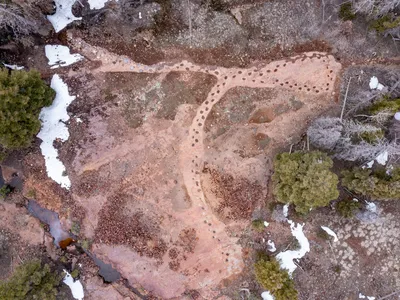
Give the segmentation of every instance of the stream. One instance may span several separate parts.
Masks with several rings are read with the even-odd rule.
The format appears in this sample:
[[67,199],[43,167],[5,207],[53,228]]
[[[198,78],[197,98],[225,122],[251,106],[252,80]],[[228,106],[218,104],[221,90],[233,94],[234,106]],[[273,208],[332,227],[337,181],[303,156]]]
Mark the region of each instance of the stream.
[[[30,214],[49,226],[50,230],[50,233],[54,239],[54,244],[58,247],[64,248],[74,241],[73,236],[68,232],[63,229],[57,213],[48,209],[42,207],[34,200],[29,200],[27,208]],[[120,273],[109,264],[104,263],[103,261],[98,258],[88,250],[84,250],[85,252],[93,261],[99,268],[99,274],[103,279],[107,283],[111,283],[116,281],[120,279],[121,277]]]

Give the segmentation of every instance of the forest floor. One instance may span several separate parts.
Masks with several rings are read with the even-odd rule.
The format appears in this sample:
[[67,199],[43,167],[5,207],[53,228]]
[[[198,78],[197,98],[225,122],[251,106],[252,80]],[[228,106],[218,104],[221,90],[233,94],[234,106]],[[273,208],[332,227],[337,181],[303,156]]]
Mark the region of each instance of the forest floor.
[[[364,31],[361,22],[355,21],[349,37],[340,33],[344,25],[337,18],[337,4],[333,1],[323,8],[320,1],[309,1],[303,5],[290,1],[246,1],[240,5],[229,0],[225,12],[216,12],[194,6],[199,16],[194,30],[172,31],[176,24],[168,24],[172,30],[158,35],[160,23],[150,24],[157,27],[132,34],[132,27],[141,20],[117,18],[107,12],[100,18],[85,16],[80,26],[47,38],[46,43],[69,45],[72,52],[82,54],[85,59],[69,67],[49,70],[43,44],[28,51],[18,63],[39,69],[46,78],[59,73],[76,98],[68,108],[71,118],[68,124],[70,139],[56,145],[72,184],[69,190],[64,189],[47,177],[44,160],[37,143],[27,152],[7,159],[2,166],[6,181],[16,172],[24,179],[23,191],[12,195],[0,208],[0,223],[3,252],[4,278],[14,268],[16,252],[25,259],[42,250],[54,258],[64,257],[80,265],[80,277],[88,299],[110,299],[143,298],[140,294],[162,299],[247,299],[246,288],[257,299],[263,290],[255,281],[252,268],[255,250],[268,250],[267,239],[275,242],[277,253],[291,247],[293,240],[289,225],[281,214],[282,206],[275,204],[269,185],[274,154],[292,147],[304,147],[302,136],[310,122],[321,115],[334,115],[340,112],[346,80],[345,73],[354,66],[369,69],[358,82],[356,87],[368,89],[369,77],[396,64],[397,50],[392,41]],[[329,207],[315,210],[304,218],[291,214],[294,220],[305,224],[304,232],[310,242],[311,250],[300,262],[293,276],[300,299],[359,299],[359,294],[381,297],[400,289],[399,202],[379,203],[377,212],[367,222],[361,215],[369,213],[364,209],[359,218],[344,219]],[[24,197],[36,199],[42,206],[59,213],[63,226],[77,234],[79,242],[88,241],[94,254],[120,272],[123,280],[107,285],[96,275],[97,269],[85,254],[78,256],[74,246],[70,246],[65,254],[54,248],[46,229],[24,211]],[[339,242],[324,239],[319,234],[321,226],[327,226],[338,234]],[[132,16],[159,8],[152,1],[128,11]],[[250,226],[253,219],[263,219],[271,224],[258,233]],[[322,8],[327,19],[320,25],[329,28],[324,33],[308,32],[320,24]],[[182,8],[178,4],[165,20],[174,20]],[[120,7],[107,7],[118,14]]]

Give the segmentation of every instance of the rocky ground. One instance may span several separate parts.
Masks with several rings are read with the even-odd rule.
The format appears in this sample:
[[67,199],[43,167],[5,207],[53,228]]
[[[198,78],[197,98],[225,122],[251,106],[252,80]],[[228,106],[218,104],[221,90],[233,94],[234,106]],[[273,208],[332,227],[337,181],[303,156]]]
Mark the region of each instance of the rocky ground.
[[[255,282],[252,267],[255,249],[269,251],[265,240],[273,240],[279,252],[291,246],[294,241],[279,205],[275,207],[269,186],[273,156],[279,151],[294,147],[306,147],[301,137],[309,122],[322,114],[339,113],[350,65],[356,73],[366,68],[372,73],[389,65],[396,71],[398,51],[394,42],[366,29],[365,20],[344,23],[336,16],[340,1],[143,1],[119,0],[98,11],[90,11],[86,2],[74,6],[74,14],[84,17],[59,34],[50,34],[33,48],[12,57],[12,62],[39,69],[46,79],[54,73],[60,74],[76,99],[68,108],[71,118],[68,124],[70,138],[64,143],[56,143],[72,183],[71,190],[64,189],[47,177],[39,141],[24,153],[14,154],[3,163],[3,175],[8,182],[15,172],[24,182],[22,192],[15,192],[0,205],[1,278],[6,277],[19,262],[35,254],[80,265],[80,277],[88,299],[134,299],[138,298],[183,299],[241,299],[260,298],[261,287]],[[314,211],[304,219],[304,231],[311,244],[311,250],[299,263],[294,278],[300,299],[358,299],[359,293],[381,297],[400,289],[398,239],[400,203],[380,203],[377,213],[371,217],[360,216],[345,220],[329,208]],[[73,231],[79,244],[86,242],[93,253],[120,272],[122,277],[118,282],[106,283],[97,275],[97,268],[87,255],[71,246],[64,251],[55,248],[45,226],[28,214],[24,206],[33,197],[43,206],[57,212],[65,229]],[[83,61],[55,71],[48,68],[43,43],[64,44],[85,57]],[[318,236],[321,226],[328,226],[338,234],[338,243]],[[250,224],[253,219],[267,220],[271,224],[261,232],[254,231]],[[369,76],[359,78],[357,88],[368,87]]]

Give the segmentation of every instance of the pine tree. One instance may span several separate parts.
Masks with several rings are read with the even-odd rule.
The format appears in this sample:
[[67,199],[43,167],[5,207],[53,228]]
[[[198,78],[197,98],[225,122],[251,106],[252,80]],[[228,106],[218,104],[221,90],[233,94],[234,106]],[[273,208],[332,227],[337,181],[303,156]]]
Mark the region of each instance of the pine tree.
[[41,108],[50,105],[54,97],[55,93],[45,82],[41,80],[40,75],[37,71],[31,71],[13,70],[9,72],[7,69],[0,69],[0,144],[5,148],[11,149],[29,146],[33,137],[40,129],[40,122],[38,118]]
[[325,206],[332,200],[336,199],[340,195],[337,189],[338,177],[330,169],[333,165],[332,160],[324,153],[317,151],[306,153],[281,153],[275,158],[274,165],[274,174],[272,178],[274,187],[274,193],[279,202],[288,203],[293,203],[297,212],[306,214],[311,208]]

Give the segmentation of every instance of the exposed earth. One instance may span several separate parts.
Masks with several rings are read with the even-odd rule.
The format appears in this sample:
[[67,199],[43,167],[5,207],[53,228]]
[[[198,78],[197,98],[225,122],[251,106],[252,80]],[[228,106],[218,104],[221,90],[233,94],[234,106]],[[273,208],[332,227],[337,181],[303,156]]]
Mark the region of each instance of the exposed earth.
[[[347,82],[344,71],[368,66],[368,72],[392,68],[399,73],[398,51],[393,43],[369,32],[365,38],[361,21],[354,21],[351,36],[336,38],[343,22],[336,18],[337,6],[335,1],[324,4],[319,1],[212,1],[227,5],[221,12],[192,1],[192,13],[197,15],[190,33],[186,25],[187,16],[183,13],[181,23],[177,19],[187,1],[173,1],[172,8],[163,1],[145,1],[144,5],[124,6],[128,1],[112,2],[96,16],[89,15],[87,5],[73,8],[85,17],[80,24],[48,37],[46,43],[69,45],[71,52],[83,55],[84,60],[68,67],[49,70],[42,43],[24,54],[18,63],[39,69],[47,80],[53,74],[60,74],[76,98],[68,108],[71,118],[67,125],[71,136],[65,143],[55,142],[72,184],[68,191],[47,177],[39,140],[29,151],[6,158],[2,166],[4,178],[8,183],[15,173],[24,181],[23,190],[15,192],[0,205],[0,277],[7,277],[18,262],[42,251],[55,260],[65,257],[80,267],[80,277],[85,289],[85,299],[260,299],[262,288],[256,283],[252,269],[255,249],[268,251],[266,240],[274,240],[278,253],[291,246],[293,239],[280,205],[270,206],[274,202],[269,183],[274,155],[280,151],[307,146],[302,136],[309,123],[322,114],[333,115],[340,111]],[[311,251],[299,262],[293,277],[300,299],[358,299],[360,293],[382,297],[400,289],[399,202],[383,202],[372,221],[364,218],[343,219],[328,207],[311,212],[305,220],[293,214],[293,219],[305,224],[304,231],[311,244]],[[80,252],[72,245],[61,251],[53,245],[47,228],[27,213],[25,200],[34,198],[42,206],[58,213],[63,227],[74,233],[78,245],[88,241],[90,251],[121,274],[121,279],[113,283],[104,282],[97,274],[98,269],[87,254]],[[328,241],[318,236],[320,226],[328,226],[338,234],[339,242]],[[264,219],[271,224],[261,232],[251,230],[251,221],[255,219]],[[167,24],[154,17],[160,11],[172,13]],[[111,12],[120,13],[125,8],[131,19],[116,18]],[[357,83],[367,90],[369,77],[365,76]],[[331,29],[310,33],[318,25]],[[135,17],[140,11],[146,18],[141,21]],[[160,26],[172,26],[161,33]]]

